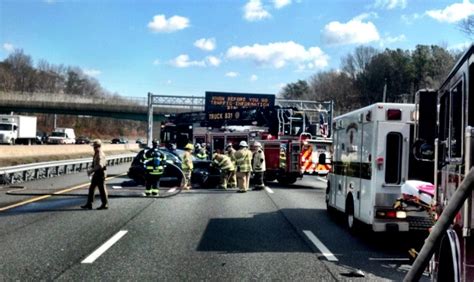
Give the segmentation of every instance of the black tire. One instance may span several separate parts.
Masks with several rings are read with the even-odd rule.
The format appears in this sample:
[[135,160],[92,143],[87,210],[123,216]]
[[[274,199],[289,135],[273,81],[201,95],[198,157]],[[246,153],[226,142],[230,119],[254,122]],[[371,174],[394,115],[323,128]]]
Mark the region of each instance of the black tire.
[[455,261],[456,255],[452,253],[452,248],[450,242],[448,233],[446,233],[441,241],[439,252],[438,262],[438,266],[437,281],[454,281],[459,280],[459,277],[456,277],[456,273],[459,271],[455,271],[455,265],[457,266],[459,262]]
[[359,224],[357,220],[354,215],[354,205],[352,197],[351,196],[346,200],[345,217],[345,224],[350,233],[354,234],[358,233],[359,229]]
[[282,177],[278,177],[278,179],[277,179],[279,183],[283,185],[287,185],[294,184],[297,180],[297,178],[293,176],[284,176]]
[[332,217],[336,215],[336,211],[338,211],[333,207],[329,205],[330,186],[330,183],[328,180],[327,186],[325,199],[327,212],[330,217]]

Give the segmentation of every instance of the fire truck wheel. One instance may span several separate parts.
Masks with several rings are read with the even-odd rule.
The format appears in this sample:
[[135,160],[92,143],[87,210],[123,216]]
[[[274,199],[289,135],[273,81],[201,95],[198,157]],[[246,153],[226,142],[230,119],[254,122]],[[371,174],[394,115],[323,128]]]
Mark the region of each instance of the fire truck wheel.
[[458,264],[459,263],[457,258],[461,256],[457,252],[452,250],[459,250],[459,245],[458,240],[456,232],[452,230],[448,230],[442,239],[440,244],[438,258],[438,264],[437,281],[460,281],[458,276],[456,277],[459,272],[460,268]]
[[293,176],[287,176],[289,177],[282,176],[284,177],[278,177],[278,182],[283,185],[287,185],[295,183],[297,180],[297,178]]

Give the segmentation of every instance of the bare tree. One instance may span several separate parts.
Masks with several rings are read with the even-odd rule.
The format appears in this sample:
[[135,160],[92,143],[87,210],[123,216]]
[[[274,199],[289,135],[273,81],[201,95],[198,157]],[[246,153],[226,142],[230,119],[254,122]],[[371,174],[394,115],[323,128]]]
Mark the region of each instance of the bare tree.
[[0,62],[0,91],[5,91],[5,92],[9,91],[13,91],[15,86],[15,79],[11,71],[11,65],[5,62]]
[[15,91],[25,92],[31,89],[33,81],[34,71],[32,64],[32,60],[30,56],[24,54],[22,49],[17,49],[4,61],[11,65],[11,72],[15,79]]
[[464,20],[459,23],[459,27],[461,31],[467,35],[470,39],[474,39],[474,16],[471,15]]
[[345,57],[342,58],[341,63],[342,69],[351,76],[351,78],[355,80],[358,74],[362,73],[367,67],[371,61],[373,57],[380,53],[380,51],[372,47],[368,46],[360,46],[355,49],[354,54],[349,54]]
[[335,109],[336,113],[342,113],[360,106],[358,99],[359,94],[352,79],[346,72],[327,71],[329,72],[320,72],[312,76],[309,80],[311,92],[311,100],[324,101],[333,100],[335,104]]

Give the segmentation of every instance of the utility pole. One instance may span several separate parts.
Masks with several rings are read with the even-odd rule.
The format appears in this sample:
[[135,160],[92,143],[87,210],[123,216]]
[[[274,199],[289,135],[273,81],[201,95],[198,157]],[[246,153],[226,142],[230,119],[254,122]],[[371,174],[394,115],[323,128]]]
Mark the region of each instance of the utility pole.
[[383,92],[383,101],[381,102],[386,103],[386,99],[387,85],[387,80],[385,77],[385,82]]

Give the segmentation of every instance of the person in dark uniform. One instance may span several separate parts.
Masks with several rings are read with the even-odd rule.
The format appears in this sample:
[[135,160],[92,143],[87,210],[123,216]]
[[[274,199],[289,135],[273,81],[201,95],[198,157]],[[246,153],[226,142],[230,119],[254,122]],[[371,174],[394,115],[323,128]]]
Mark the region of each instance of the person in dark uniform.
[[144,152],[142,162],[144,166],[145,170],[145,184],[146,188],[145,192],[145,196],[158,196],[159,192],[158,186],[158,182],[164,171],[165,166],[166,162],[166,158],[164,154],[158,149],[158,141],[153,139],[152,143],[152,147]]
[[106,169],[106,159],[105,155],[101,149],[102,141],[98,139],[93,141],[94,154],[93,159],[92,166],[87,172],[88,176],[92,175],[90,187],[89,188],[88,199],[85,205],[81,206],[81,208],[86,209],[92,209],[92,204],[94,200],[95,188],[98,187],[102,205],[96,209],[101,210],[108,209],[108,198],[107,191],[105,187]]

